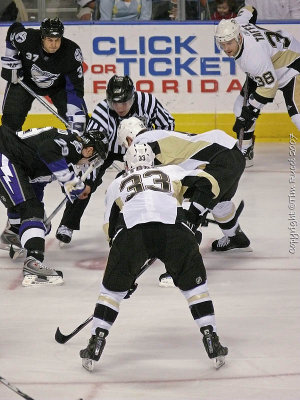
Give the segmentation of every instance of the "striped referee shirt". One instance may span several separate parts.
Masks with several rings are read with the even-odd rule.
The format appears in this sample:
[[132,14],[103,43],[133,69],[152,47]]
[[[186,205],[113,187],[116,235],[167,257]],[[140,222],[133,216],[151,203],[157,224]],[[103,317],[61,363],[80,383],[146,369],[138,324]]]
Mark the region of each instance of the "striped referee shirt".
[[96,106],[88,123],[87,130],[96,129],[102,131],[106,131],[109,138],[109,152],[116,154],[125,154],[125,149],[117,144],[117,128],[122,120],[133,116],[141,118],[143,122],[148,129],[153,129],[174,130],[175,126],[174,118],[171,115],[161,104],[154,95],[144,92],[136,91],[134,95],[134,102],[128,114],[124,117],[120,117],[114,110],[110,109],[107,100],[103,100]]

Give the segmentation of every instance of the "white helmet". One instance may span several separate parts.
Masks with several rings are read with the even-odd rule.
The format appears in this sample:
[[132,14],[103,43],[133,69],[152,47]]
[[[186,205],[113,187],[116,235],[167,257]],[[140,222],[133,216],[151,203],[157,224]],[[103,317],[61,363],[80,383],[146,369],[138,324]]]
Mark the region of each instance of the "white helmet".
[[147,130],[146,126],[144,124],[139,118],[135,117],[130,117],[130,118],[122,120],[117,130],[117,139],[119,144],[124,146],[128,149],[127,136],[128,136],[133,139],[137,136],[137,134],[143,130]]
[[215,37],[216,41],[218,45],[221,43],[230,41],[230,40],[234,39],[239,43],[240,30],[240,26],[239,25],[236,21],[235,19],[222,19],[218,25],[216,30]]
[[154,163],[155,155],[151,148],[148,144],[144,143],[145,144],[134,144],[130,146],[126,152],[125,157],[124,155],[125,167],[126,169],[130,169],[135,168],[141,166],[145,166],[150,167],[154,166]]

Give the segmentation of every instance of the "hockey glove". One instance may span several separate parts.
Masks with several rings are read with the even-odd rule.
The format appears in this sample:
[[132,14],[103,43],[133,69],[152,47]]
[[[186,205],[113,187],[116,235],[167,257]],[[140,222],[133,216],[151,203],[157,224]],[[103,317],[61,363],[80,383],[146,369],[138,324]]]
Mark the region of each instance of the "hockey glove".
[[2,56],[1,59],[2,66],[1,77],[7,81],[14,84],[17,84],[19,79],[22,79],[23,76],[22,63],[18,57],[17,55],[13,57]]
[[63,184],[64,191],[66,195],[72,203],[73,203],[76,198],[83,192],[85,188],[85,184],[80,179],[73,174],[72,179],[71,179]]
[[248,131],[254,123],[258,117],[260,112],[260,110],[256,108],[255,108],[251,105],[247,105],[249,106],[244,106],[243,105],[241,114],[238,118],[237,116],[235,123],[232,130],[238,134],[240,133],[241,129],[243,129],[246,131]]

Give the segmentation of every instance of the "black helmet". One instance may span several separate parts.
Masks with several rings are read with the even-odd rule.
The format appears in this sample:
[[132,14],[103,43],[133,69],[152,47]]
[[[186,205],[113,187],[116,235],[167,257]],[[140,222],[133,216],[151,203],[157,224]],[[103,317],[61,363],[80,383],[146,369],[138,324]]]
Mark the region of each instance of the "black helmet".
[[62,23],[58,17],[56,17],[51,19],[47,18],[43,20],[40,27],[41,35],[42,38],[48,37],[59,38],[63,36],[64,32],[64,27]]
[[109,147],[109,143],[108,138],[106,132],[101,131],[97,130],[90,130],[83,133],[85,134],[81,136],[81,139],[83,143],[83,148],[89,147],[93,147],[95,152],[104,160],[107,158],[108,151]]
[[133,82],[129,76],[120,76],[114,75],[109,81],[107,86],[106,93],[106,98],[110,107],[111,107],[112,102],[125,102],[133,98],[135,90]]

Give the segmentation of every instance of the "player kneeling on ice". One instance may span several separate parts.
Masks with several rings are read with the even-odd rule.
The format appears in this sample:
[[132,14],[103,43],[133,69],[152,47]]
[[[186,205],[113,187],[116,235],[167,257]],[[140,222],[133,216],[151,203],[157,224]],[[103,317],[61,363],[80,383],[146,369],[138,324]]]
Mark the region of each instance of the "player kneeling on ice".
[[27,286],[40,284],[63,285],[63,272],[47,267],[43,264],[45,245],[45,235],[47,231],[44,221],[44,213],[43,194],[45,185],[57,178],[67,197],[72,201],[78,196],[85,197],[85,185],[68,167],[69,163],[75,164],[89,161],[91,157],[98,157],[105,160],[108,149],[108,142],[105,134],[98,131],[91,131],[81,136],[51,127],[30,129],[26,131],[19,131],[15,132],[3,125],[0,128],[0,198],[4,206],[10,210],[11,214],[10,225],[6,239],[10,238],[13,245],[19,242],[20,247],[24,248],[27,253],[23,269],[24,277],[22,285]]
[[186,298],[193,317],[203,335],[203,342],[209,358],[213,359],[216,369],[224,364],[228,349],[220,344],[217,334],[213,303],[208,293],[206,272],[194,233],[187,222],[185,212],[181,205],[182,192],[205,174],[202,170],[188,171],[174,165],[154,167],[154,154],[149,144],[137,144],[130,147],[124,157],[126,172],[114,180],[107,189],[104,227],[111,245],[109,256],[93,317],[92,335],[86,348],[80,351],[83,367],[92,372],[94,362],[99,360],[106,342],[106,337],[118,314],[120,302],[127,295],[142,267],[149,259],[158,258],[164,263],[167,271],[172,277],[175,284]]

